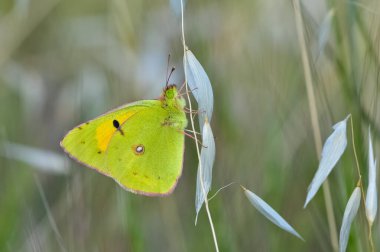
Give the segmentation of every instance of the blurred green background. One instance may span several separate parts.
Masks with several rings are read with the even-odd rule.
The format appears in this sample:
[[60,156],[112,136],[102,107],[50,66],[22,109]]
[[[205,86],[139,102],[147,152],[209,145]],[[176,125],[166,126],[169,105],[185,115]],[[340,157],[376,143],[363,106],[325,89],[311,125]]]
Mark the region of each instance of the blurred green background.
[[[171,53],[171,64],[177,68],[170,81],[180,84],[184,82],[179,1],[102,0],[0,0],[0,251],[213,251],[214,247],[207,217],[203,208],[195,227],[195,182],[197,162],[194,142],[187,138],[183,175],[174,193],[168,197],[152,198],[135,195],[121,189],[114,181],[72,161],[60,149],[59,142],[66,132],[76,125],[122,104],[137,100],[157,98],[165,83],[167,56]],[[196,0],[187,2],[185,12],[186,43],[204,67],[213,85],[215,101],[212,124],[217,148],[211,195],[219,188],[231,182],[237,183],[224,190],[209,202],[221,251],[332,251],[322,190],[307,208],[303,209],[307,188],[318,165],[304,80],[300,48],[297,37],[292,1],[254,1]],[[323,140],[330,134],[332,125],[352,113],[354,122],[356,141],[364,182],[367,183],[367,133],[370,124],[374,137],[375,149],[379,150],[379,140],[380,10],[380,1],[307,1],[301,2],[322,135]],[[350,133],[349,144],[343,158],[329,177],[338,231],[346,203],[357,181]],[[306,239],[304,243],[273,225],[252,208],[237,184],[241,184],[259,195],[274,208]],[[367,228],[362,207],[352,229],[348,251],[368,251]],[[376,247],[380,248],[380,227],[378,217],[373,230]],[[322,22],[331,8],[335,10],[331,23]]]

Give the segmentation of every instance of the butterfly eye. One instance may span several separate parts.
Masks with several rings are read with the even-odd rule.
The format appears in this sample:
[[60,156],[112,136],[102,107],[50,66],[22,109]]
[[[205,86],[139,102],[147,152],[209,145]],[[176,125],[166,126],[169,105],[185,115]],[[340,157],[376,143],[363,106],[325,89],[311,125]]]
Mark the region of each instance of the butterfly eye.
[[136,145],[132,147],[134,151],[135,154],[137,155],[141,155],[143,154],[145,150],[144,146],[140,144],[141,145]]

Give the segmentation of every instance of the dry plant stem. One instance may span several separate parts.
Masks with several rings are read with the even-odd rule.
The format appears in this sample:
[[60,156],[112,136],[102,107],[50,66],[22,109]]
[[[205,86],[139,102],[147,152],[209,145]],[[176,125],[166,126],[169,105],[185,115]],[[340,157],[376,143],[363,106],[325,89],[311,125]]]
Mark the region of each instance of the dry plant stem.
[[[358,184],[360,187],[362,194],[363,199],[365,199],[365,195],[362,183],[362,178],[360,170],[359,163],[356,150],[354,137],[353,120],[351,115],[350,119],[351,123],[351,132],[352,142],[354,154],[356,164],[359,180]],[[364,200],[363,203],[364,205]]]
[[[210,225],[212,233],[216,251],[219,252],[219,249],[216,234],[211,215],[209,208],[207,196],[205,189],[204,184],[202,173],[202,168],[200,152],[199,148],[198,141],[195,141],[196,149],[199,162],[199,166],[200,182],[203,194],[204,194],[204,201],[206,210]],[[181,20],[182,36],[182,40],[184,52],[184,62],[186,62],[186,47],[184,31],[184,19],[183,0],[181,0]],[[192,111],[192,106],[189,94],[188,84],[187,83],[187,79],[186,66],[184,66],[185,76],[185,85],[189,107],[190,111]],[[195,139],[197,140],[197,136],[196,134],[193,117],[191,115],[190,118],[193,134]]]
[[61,251],[66,252],[67,250],[64,245],[63,239],[61,234],[60,233],[57,225],[50,208],[45,195],[44,191],[40,182],[36,176],[35,177],[35,182],[36,184],[43,203],[44,208],[45,208],[48,219],[52,229],[55,235],[57,241],[60,247]]
[[[359,163],[356,150],[354,137],[354,133],[353,120],[351,115],[350,119],[351,123],[351,132],[352,142],[355,160],[358,174],[359,179],[358,184],[360,187],[360,191],[361,189],[363,207],[364,209],[366,208],[365,204],[365,200],[366,198],[363,186],[361,173],[360,170]],[[375,249],[372,236],[372,229],[371,231],[372,226],[367,217],[368,228],[368,232],[369,236],[368,239],[371,247],[371,251],[374,252],[375,250]]]
[[369,237],[368,237],[371,248],[371,251],[374,252],[375,252],[375,247],[372,236],[372,227],[373,226],[369,225]]
[[[319,157],[321,156],[322,146],[322,140],[318,121],[318,117],[315,98],[313,87],[310,67],[303,29],[303,22],[299,0],[293,0],[293,4],[295,15],[295,20],[298,38],[301,49],[302,60],[305,78],[305,82],[307,93],[312,126],[314,139],[317,155]],[[324,196],[330,234],[331,243],[334,251],[338,251],[338,242],[336,226],[332,203],[331,194],[329,186],[327,179],[323,184],[323,190]]]
[[237,182],[232,182],[218,189],[214,194],[214,195],[209,198],[208,197],[208,201],[210,201],[216,196],[217,196],[218,193],[228,187],[236,183]]

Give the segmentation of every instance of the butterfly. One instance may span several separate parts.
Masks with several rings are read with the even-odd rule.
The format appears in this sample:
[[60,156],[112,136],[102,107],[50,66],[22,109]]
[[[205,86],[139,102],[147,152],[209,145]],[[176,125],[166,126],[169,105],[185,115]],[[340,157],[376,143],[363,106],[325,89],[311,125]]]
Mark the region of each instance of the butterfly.
[[87,122],[81,124],[68,132],[60,143],[64,151],[72,158],[80,163],[114,179],[123,188],[134,193],[150,196],[164,196],[173,192],[181,175],[184,151],[185,129],[187,125],[186,115],[184,110],[186,103],[184,98],[180,96],[176,86],[167,84],[158,100],[142,100],[124,105]]

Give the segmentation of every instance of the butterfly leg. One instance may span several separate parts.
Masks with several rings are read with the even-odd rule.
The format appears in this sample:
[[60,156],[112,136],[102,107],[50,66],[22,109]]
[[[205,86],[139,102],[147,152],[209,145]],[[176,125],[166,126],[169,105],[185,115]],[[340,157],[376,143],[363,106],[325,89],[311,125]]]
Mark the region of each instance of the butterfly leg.
[[[185,132],[189,132],[189,134],[192,133],[194,133],[194,131],[186,129],[184,129]],[[195,134],[200,135],[202,134],[200,133],[195,131]]]
[[199,89],[197,87],[188,91],[186,91],[183,93],[181,93],[182,89],[186,86],[185,83],[186,82],[184,82],[178,91],[178,96],[182,96],[186,94],[192,93],[194,90]]
[[[188,133],[184,130],[183,131],[179,130],[180,133],[183,134],[188,137],[192,139],[197,141],[202,147],[207,148],[207,147],[203,145],[201,141],[197,138],[196,138],[192,135]],[[196,134],[200,134],[201,133],[195,132]],[[188,130],[186,131],[192,132],[194,131],[190,131]]]
[[191,110],[185,107],[184,109],[185,113],[190,113],[195,115],[199,113],[199,111],[197,110]]

